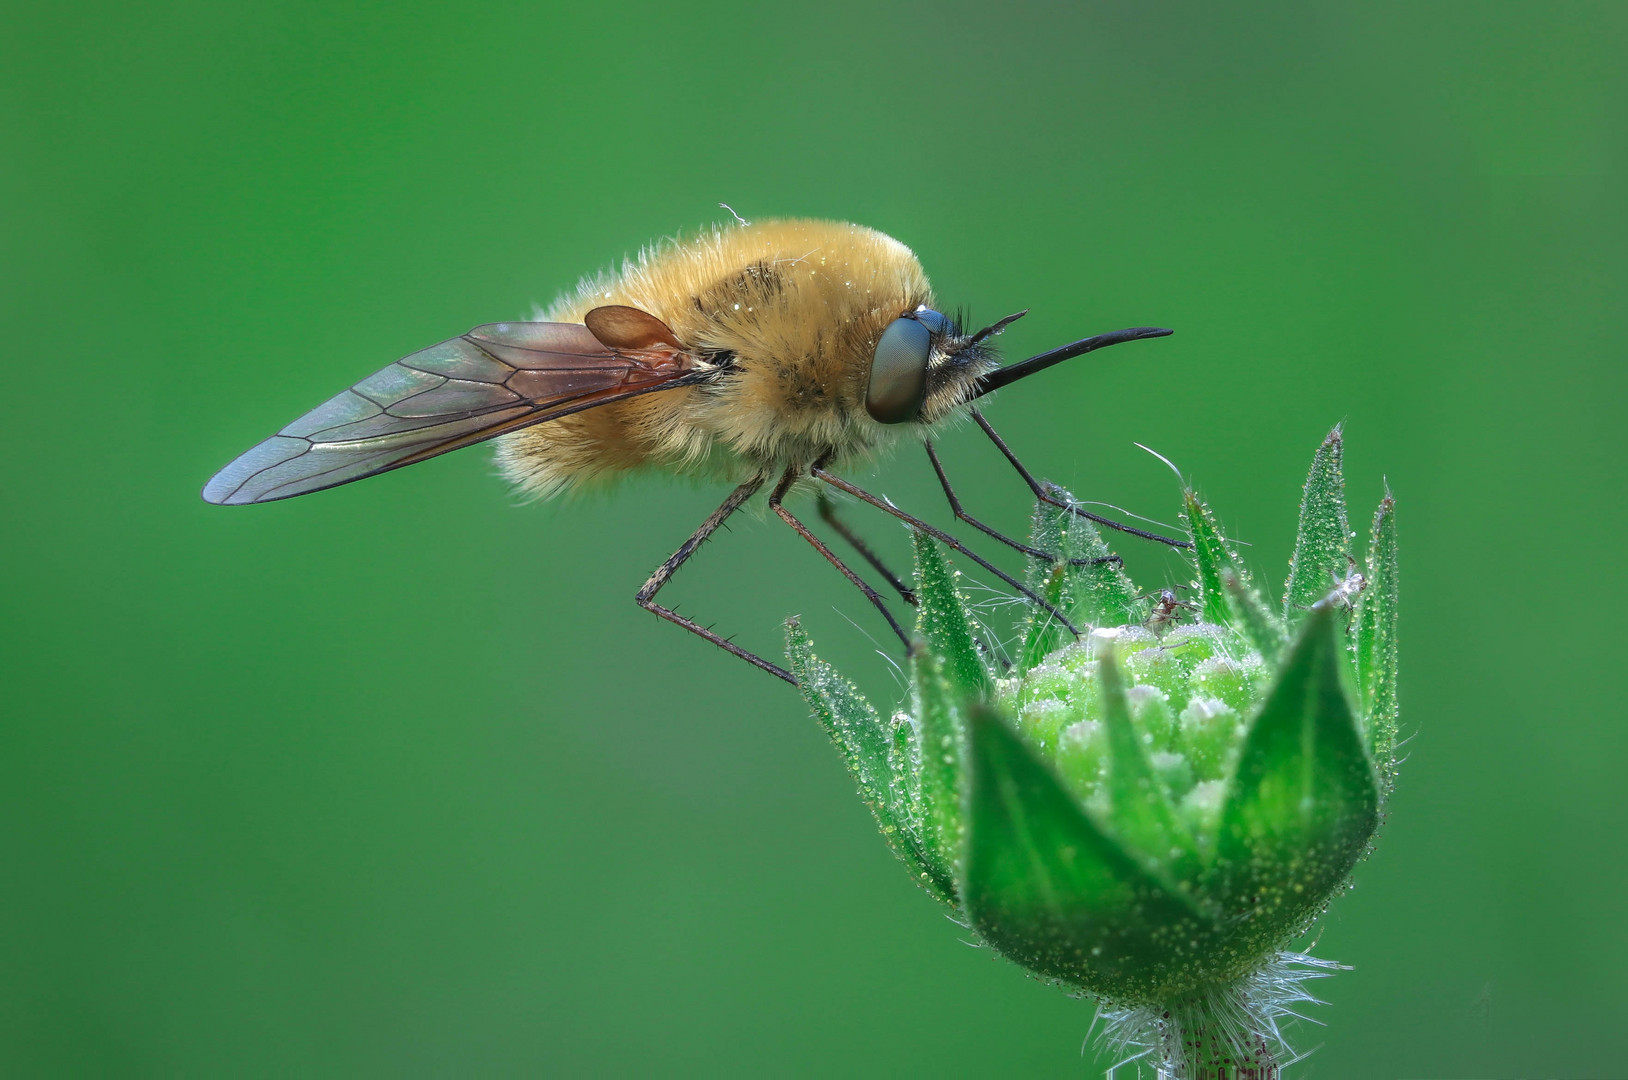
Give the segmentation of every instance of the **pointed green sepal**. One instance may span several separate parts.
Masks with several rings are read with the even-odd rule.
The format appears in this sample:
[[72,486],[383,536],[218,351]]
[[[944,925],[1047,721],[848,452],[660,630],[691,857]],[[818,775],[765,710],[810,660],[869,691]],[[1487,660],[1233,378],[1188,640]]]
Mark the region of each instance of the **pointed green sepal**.
[[934,653],[941,658],[945,677],[953,684],[961,697],[974,698],[984,696],[992,685],[988,671],[975,645],[966,605],[955,584],[955,578],[935,539],[917,531],[913,536],[917,571],[918,629]]
[[889,793],[895,796],[896,818],[910,823],[910,830],[915,837],[923,837],[920,789],[920,751],[915,722],[909,715],[901,712],[894,714],[889,723],[890,742],[887,755],[889,774],[895,787]]
[[[1074,605],[1074,579],[1078,572],[1065,561],[1046,560],[1029,557],[1025,581],[1031,589],[1058,610],[1068,612]],[[1065,628],[1047,611],[1037,605],[1027,604],[1024,625],[1024,642],[1018,665],[1019,671],[1026,671],[1041,663],[1046,656],[1063,643]],[[1032,514],[1029,545],[1041,551],[1063,553],[1067,546],[1069,519],[1075,516],[1038,499]]]
[[1174,886],[1152,873],[1094,822],[1054,775],[992,709],[981,705],[970,710],[969,733],[968,845],[962,890],[964,909],[981,935],[996,949],[1029,969],[1124,1003],[1162,1002],[1208,979],[1216,929],[1212,920]]
[[[1142,622],[1147,610],[1135,587],[1093,523],[1071,511],[1038,499],[1032,517],[1029,546],[1059,555],[1057,562],[1030,558],[1026,584],[1058,610],[1069,614],[1074,621],[1091,625],[1113,625]],[[1025,622],[1024,645],[1018,669],[1025,672],[1041,663],[1047,655],[1070,639],[1066,629],[1049,611],[1031,603]],[[1071,506],[1074,497],[1063,489],[1049,483],[1044,487],[1049,496]]]
[[1304,487],[1297,536],[1284,597],[1284,618],[1294,624],[1339,581],[1346,577],[1351,563],[1350,532],[1346,510],[1342,466],[1343,445],[1341,427],[1337,425],[1327,436],[1317,452]]
[[1394,499],[1387,488],[1374,519],[1367,565],[1368,584],[1361,603],[1357,636],[1357,660],[1364,716],[1374,761],[1379,772],[1382,793],[1388,795],[1394,784],[1399,711],[1397,693],[1397,633],[1399,594]]
[[1288,653],[1278,679],[1248,730],[1223,808],[1215,868],[1215,889],[1242,953],[1278,946],[1317,914],[1364,852],[1377,823],[1378,795],[1375,773],[1355,717],[1341,685],[1336,605],[1322,604],[1313,609]]
[[1222,568],[1221,579],[1231,615],[1232,625],[1241,632],[1259,652],[1266,663],[1275,664],[1286,643],[1285,631],[1281,620],[1267,605],[1256,588],[1241,578],[1239,574],[1230,568]]
[[[1059,553],[1067,559],[1084,561],[1082,565],[1069,564],[1070,606],[1062,608],[1075,622],[1098,626],[1141,623],[1147,614],[1148,606],[1095,525],[1089,520],[1069,511],[1057,510],[1063,517],[1064,542]],[[1048,495],[1069,506],[1076,502],[1071,492],[1049,483],[1043,487]]]
[[1233,614],[1223,583],[1223,574],[1229,569],[1244,586],[1248,587],[1247,573],[1240,565],[1236,555],[1221,536],[1209,507],[1201,501],[1190,487],[1184,490],[1185,525],[1193,547],[1192,551],[1200,594],[1199,600],[1203,621],[1216,624],[1226,624],[1232,621]]
[[936,656],[918,641],[910,660],[919,753],[918,792],[922,836],[930,860],[951,880],[958,877],[964,842],[961,794],[966,748],[965,723]]
[[908,867],[919,884],[943,903],[955,906],[953,880],[930,858],[912,809],[909,789],[902,777],[889,768],[896,755],[894,728],[885,724],[855,686],[814,655],[811,640],[795,618],[787,621],[788,659],[803,694],[817,720],[838,749],[891,849]]
[[1179,823],[1163,782],[1156,775],[1143,739],[1133,723],[1125,691],[1124,678],[1112,644],[1104,644],[1098,650],[1098,674],[1102,689],[1103,721],[1107,738],[1109,761],[1107,788],[1115,831],[1127,847],[1143,857],[1145,866],[1154,873],[1167,874],[1179,880],[1192,881],[1198,869],[1196,848],[1188,832]]

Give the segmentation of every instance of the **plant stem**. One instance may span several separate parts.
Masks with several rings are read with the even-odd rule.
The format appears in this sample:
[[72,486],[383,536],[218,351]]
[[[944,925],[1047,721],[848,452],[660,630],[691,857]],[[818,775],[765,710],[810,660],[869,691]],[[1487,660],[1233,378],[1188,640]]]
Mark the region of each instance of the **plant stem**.
[[1272,1047],[1276,1040],[1255,1029],[1243,1002],[1235,999],[1237,988],[1227,987],[1206,995],[1187,999],[1170,1008],[1163,1029],[1167,1066],[1160,1071],[1161,1080],[1278,1080],[1281,1071]]

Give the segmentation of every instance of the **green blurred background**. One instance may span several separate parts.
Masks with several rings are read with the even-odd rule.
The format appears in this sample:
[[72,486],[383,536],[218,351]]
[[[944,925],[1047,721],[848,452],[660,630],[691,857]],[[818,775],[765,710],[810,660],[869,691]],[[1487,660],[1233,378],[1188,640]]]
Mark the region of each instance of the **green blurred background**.
[[[891,862],[833,753],[793,691],[634,608],[631,594],[723,493],[646,477],[604,496],[519,506],[478,449],[312,498],[242,511],[204,506],[196,491],[219,465],[325,397],[395,357],[483,322],[513,318],[649,240],[741,213],[840,217],[876,226],[915,247],[944,299],[986,317],[1033,308],[1005,341],[1016,356],[1125,324],[1168,324],[1178,336],[1107,353],[1006,391],[990,415],[1037,469],[1089,496],[1170,521],[1178,487],[1144,442],[1193,475],[1264,577],[1281,589],[1304,468],[1326,429],[1344,420],[1353,521],[1365,525],[1386,475],[1399,498],[1404,563],[1403,722],[1416,735],[1382,844],[1325,922],[1317,951],[1356,967],[1323,985],[1299,1077],[1628,1075],[1622,554],[1625,296],[1628,279],[1628,9],[1620,4],[646,5],[290,3],[11,5],[0,42],[0,315],[11,364],[4,394],[3,754],[0,758],[0,1069],[11,1075],[1092,1074],[1110,1063],[1079,1052],[1093,1011],[976,949]],[[772,655],[786,614],[804,613],[822,650],[895,701],[875,615],[784,528],[744,518],[665,594]],[[1025,495],[976,431],[958,430],[942,446],[974,512],[1021,529]],[[872,485],[943,520],[941,498],[918,452],[879,465]],[[1176,579],[1176,562],[1143,545],[1126,555],[1145,583]],[[869,517],[865,528],[897,554],[904,534]]]

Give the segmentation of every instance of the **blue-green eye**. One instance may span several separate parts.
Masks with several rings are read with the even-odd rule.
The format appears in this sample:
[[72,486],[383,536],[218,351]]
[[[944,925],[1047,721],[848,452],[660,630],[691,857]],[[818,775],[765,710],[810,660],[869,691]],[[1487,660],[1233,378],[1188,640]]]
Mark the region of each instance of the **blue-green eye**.
[[919,308],[910,316],[925,325],[932,333],[940,335],[947,333],[951,326],[949,318],[941,313],[923,306]]
[[912,316],[896,319],[884,331],[875,349],[866,400],[866,408],[871,417],[879,423],[894,424],[918,419],[925,392],[926,374],[931,345],[932,332],[922,316],[929,315],[944,320],[937,312],[921,311]]

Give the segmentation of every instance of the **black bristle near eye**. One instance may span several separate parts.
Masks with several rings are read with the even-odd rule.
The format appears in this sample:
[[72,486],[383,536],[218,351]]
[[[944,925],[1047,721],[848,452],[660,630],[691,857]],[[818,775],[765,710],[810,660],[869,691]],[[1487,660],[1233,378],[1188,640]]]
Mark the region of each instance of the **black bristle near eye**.
[[1026,315],[1028,308],[1007,316],[984,328],[971,337],[970,344],[977,344],[991,337],[996,336],[1004,331],[1007,326]]

